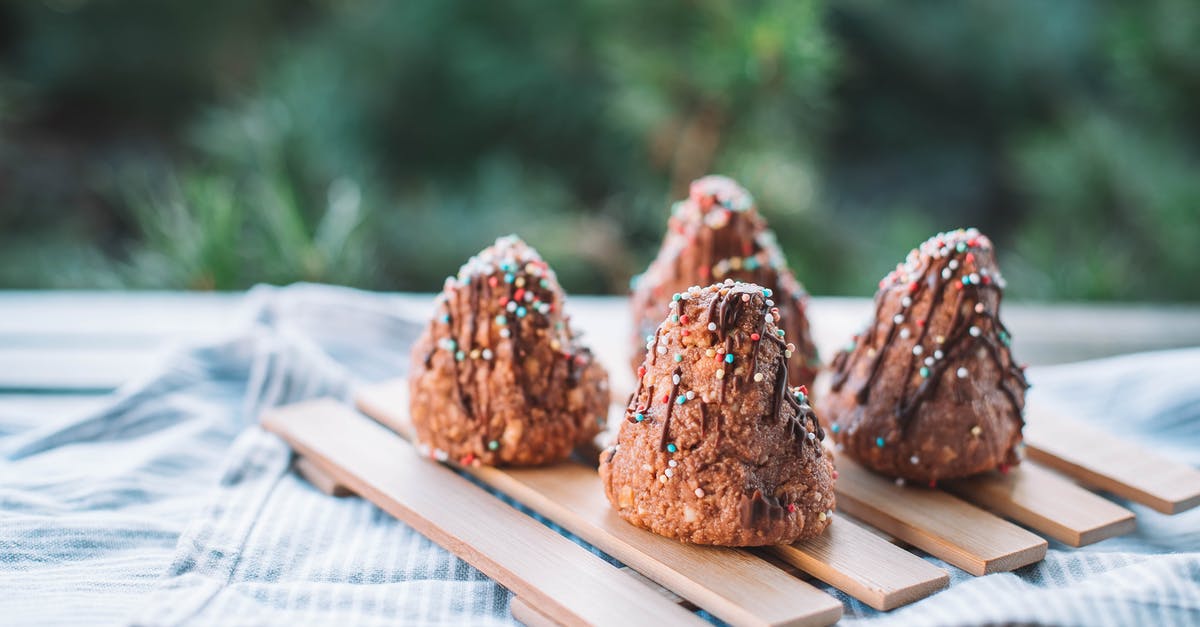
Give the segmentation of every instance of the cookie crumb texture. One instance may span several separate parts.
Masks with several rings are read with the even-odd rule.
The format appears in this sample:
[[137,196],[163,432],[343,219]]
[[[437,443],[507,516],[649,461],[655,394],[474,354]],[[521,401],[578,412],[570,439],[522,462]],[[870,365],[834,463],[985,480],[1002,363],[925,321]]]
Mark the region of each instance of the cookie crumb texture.
[[422,451],[440,460],[450,459],[462,464],[509,465],[540,465],[565,459],[577,445],[594,437],[604,426],[609,396],[607,375],[588,350],[579,343],[564,312],[565,296],[554,274],[537,252],[515,236],[507,236],[469,260],[454,277],[447,278],[442,292],[436,297],[434,317],[411,352],[410,411],[417,438]]
[[880,282],[873,322],[834,358],[830,392],[822,395],[821,409],[839,446],[847,455],[871,469],[893,477],[925,482],[962,477],[1018,464],[1026,381],[1023,367],[1015,364],[1010,350],[1011,336],[999,318],[1004,281],[998,269],[991,240],[973,228],[935,235],[909,254],[906,260]]
[[788,385],[789,357],[797,348],[777,322],[780,311],[769,288],[730,281],[701,289],[697,286],[669,297],[668,316],[654,333],[653,341],[638,369],[638,388],[625,412],[616,445],[601,453],[600,473],[608,500],[624,520],[664,536],[698,544],[749,546],[789,543],[821,533],[833,518],[835,470],[821,443],[825,435],[809,404],[807,387]]
[[707,176],[691,183],[688,199],[675,203],[659,253],[646,271],[631,282],[634,337],[631,362],[635,370],[640,366],[647,341],[661,319],[661,305],[674,293],[682,292],[694,284],[706,285],[730,279],[758,284],[773,291],[779,312],[775,323],[785,330],[796,348],[790,361],[789,378],[791,384],[812,386],[820,362],[810,334],[806,311],[808,295],[789,270],[775,236],[757,210],[752,196],[736,182],[724,176]]

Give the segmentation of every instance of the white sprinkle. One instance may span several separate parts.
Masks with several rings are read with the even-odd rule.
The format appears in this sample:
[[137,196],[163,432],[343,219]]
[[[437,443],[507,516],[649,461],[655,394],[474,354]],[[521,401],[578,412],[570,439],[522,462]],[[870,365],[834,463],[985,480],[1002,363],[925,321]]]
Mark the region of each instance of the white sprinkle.
[[957,369],[956,374],[958,378],[963,379],[969,375],[968,371],[965,367],[961,367]]
[[693,391],[689,390],[685,395],[688,401],[689,400],[694,400],[697,394]]
[[983,304],[981,303],[977,303],[974,308],[974,312],[982,314],[983,313],[985,309]]
[[793,351],[789,350],[785,350],[785,358],[789,359],[793,356]]
[[511,313],[516,311],[517,305],[515,301],[510,300],[508,304],[506,306],[506,310]]
[[669,478],[673,476],[673,469],[669,468],[664,471],[664,475]]
[[695,495],[699,498],[703,498],[705,494],[703,490],[700,488],[696,488],[694,492]]
[[949,268],[945,269],[944,268],[941,274],[941,275],[943,279],[949,279],[951,276],[951,272]]
[[904,320],[904,316],[901,314],[896,314],[893,318],[893,322],[896,324],[901,324]]
[[676,467],[678,463],[677,461],[672,459],[668,461],[668,466],[672,468]]
[[899,335],[901,339],[908,339],[911,334],[910,330],[906,327],[900,329]]
[[810,440],[815,440],[817,435],[813,432],[808,432],[806,437]]
[[955,270],[959,267],[959,263],[957,259],[952,259],[948,264],[948,265],[951,270]]
[[659,482],[665,484],[667,481],[667,477],[664,475],[659,475],[658,478]]
[[707,329],[710,331],[716,331],[717,327],[718,326],[714,323],[716,322],[711,322],[707,325]]
[[911,297],[907,296],[904,296],[901,301],[902,306],[906,308],[911,306],[912,305],[912,301]]
[[914,455],[910,457],[910,463],[914,465],[918,464],[920,460],[919,460],[918,456]]
[[764,378],[763,373],[759,372],[754,374],[754,381],[757,382],[761,382]]
[[679,374],[674,374],[672,378],[672,380],[673,384],[678,385],[680,382],[681,378]]
[[927,366],[933,366],[936,360],[932,357],[926,357],[923,363]]
[[972,273],[970,276],[970,280],[972,284],[978,285],[980,282],[980,275],[977,273]]
[[976,326],[971,326],[969,329],[969,334],[974,337],[979,337],[981,334],[981,330]]
[[657,347],[657,353],[661,355],[666,354],[667,350],[665,346],[661,345]]
[[483,359],[487,360],[491,360],[493,356],[493,352],[489,349],[485,349],[482,351],[482,355]]
[[941,360],[944,356],[944,355],[943,351],[939,350],[935,350],[934,354],[934,358],[938,360]]
[[913,347],[912,352],[913,354],[918,356],[922,354],[923,352],[923,348],[922,346],[918,344]]
[[511,334],[510,330],[508,328],[504,328],[500,330],[500,336],[503,338],[508,338],[512,335]]
[[897,478],[894,482],[896,486],[903,487],[905,484],[905,480],[902,478]]
[[774,318],[773,315],[768,313],[764,316],[765,322],[769,324],[774,322]]
[[723,369],[718,369],[715,373],[715,377],[719,380],[724,378],[725,372]]

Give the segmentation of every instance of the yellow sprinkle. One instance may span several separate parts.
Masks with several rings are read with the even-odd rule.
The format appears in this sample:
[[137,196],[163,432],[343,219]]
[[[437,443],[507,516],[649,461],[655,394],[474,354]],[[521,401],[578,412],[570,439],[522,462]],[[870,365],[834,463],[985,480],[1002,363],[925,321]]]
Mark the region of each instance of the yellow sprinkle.
[[825,512],[821,512],[818,517],[819,521],[824,521],[828,518]]
[[971,428],[970,432],[974,437],[978,438],[981,434],[982,430],[980,426],[976,425]]
[[718,380],[722,379],[725,375],[725,371],[722,369],[718,369],[715,374],[715,375]]
[[525,285],[525,281],[524,277],[518,277],[515,279],[515,283],[516,287],[520,288],[524,286]]
[[763,375],[760,371],[759,373],[755,373],[754,377],[754,381],[757,382],[761,382],[764,377]]

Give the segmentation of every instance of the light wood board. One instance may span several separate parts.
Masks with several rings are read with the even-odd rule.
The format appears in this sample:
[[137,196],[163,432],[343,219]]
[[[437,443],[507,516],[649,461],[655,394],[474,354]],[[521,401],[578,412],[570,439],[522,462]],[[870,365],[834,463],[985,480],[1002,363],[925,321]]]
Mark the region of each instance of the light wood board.
[[659,623],[704,624],[699,617],[681,608],[564,537],[514,509],[446,467],[422,459],[412,446],[372,421],[331,400],[319,400],[267,411],[262,417],[263,426],[284,438],[294,449],[351,490],[363,496],[516,593],[535,603],[539,610],[556,623],[567,625]]
[[974,575],[1012,570],[1044,559],[1048,546],[1046,540],[940,490],[900,486],[891,480],[867,471],[844,455],[837,455],[836,460],[839,476],[836,485],[839,509],[897,538],[944,560]]
[[1049,407],[1029,406],[1027,410],[1027,423],[1023,431],[1028,458],[1075,478],[1085,484],[1147,506],[1162,513],[1175,514],[1200,505],[1200,471],[1187,465],[1163,458],[1125,439],[1100,431],[1080,421],[1057,414]]
[[[606,499],[597,473],[591,468],[570,463],[546,469],[513,469],[473,468],[468,470],[489,485],[514,498],[719,616],[720,612],[676,586],[694,586],[700,582],[676,581],[668,583],[654,574],[667,566],[661,577],[672,578],[671,572],[692,567],[685,561],[673,566],[642,555],[648,551],[678,550],[681,545],[633,527],[616,516]],[[948,573],[854,525],[851,521],[838,519],[831,527],[845,528],[790,547],[777,548],[779,556],[817,578],[878,609],[887,610],[923,598],[948,585]],[[395,381],[358,390],[359,409],[400,433],[410,432],[405,382]],[[726,597],[757,603],[753,591],[727,590]],[[717,578],[706,579],[705,586],[729,588],[729,584]],[[713,549],[690,547],[698,557]]]
[[1133,512],[1087,490],[1058,474],[1027,461],[1005,473],[993,472],[966,479],[943,482],[939,484],[946,490],[1001,516],[1018,522],[1071,546],[1081,546],[1134,531],[1135,517]]

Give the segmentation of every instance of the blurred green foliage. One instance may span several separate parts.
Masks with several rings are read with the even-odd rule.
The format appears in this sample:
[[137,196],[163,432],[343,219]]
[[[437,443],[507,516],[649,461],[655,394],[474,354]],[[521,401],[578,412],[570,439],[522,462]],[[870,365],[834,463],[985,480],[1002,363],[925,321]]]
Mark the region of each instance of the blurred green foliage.
[[0,4],[0,286],[240,289],[257,282],[324,281],[381,289],[432,290],[467,257],[504,232],[518,232],[543,252],[573,292],[620,292],[655,252],[671,200],[684,194],[689,180],[712,171],[733,175],[755,193],[801,279],[818,294],[865,294],[913,246],[935,231],[974,224],[994,236],[1013,294],[1024,298],[1200,300],[1200,119],[1193,101],[1200,88],[1200,5],[1188,0],[941,3],[795,0],[598,1],[551,6],[527,1],[229,0],[189,3],[154,0],[56,0]]

